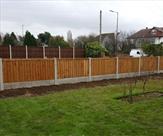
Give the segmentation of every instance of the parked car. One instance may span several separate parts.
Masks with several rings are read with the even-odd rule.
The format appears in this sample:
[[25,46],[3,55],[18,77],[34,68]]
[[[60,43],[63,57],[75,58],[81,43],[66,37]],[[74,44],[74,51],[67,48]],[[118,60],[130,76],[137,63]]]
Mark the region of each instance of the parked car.
[[147,56],[143,51],[142,49],[132,49],[130,52],[130,56],[133,57],[138,57]]

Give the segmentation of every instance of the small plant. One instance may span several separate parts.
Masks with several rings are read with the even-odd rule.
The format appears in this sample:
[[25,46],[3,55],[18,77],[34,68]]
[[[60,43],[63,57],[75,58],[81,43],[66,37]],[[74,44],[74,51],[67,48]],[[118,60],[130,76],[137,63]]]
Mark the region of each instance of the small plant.
[[133,87],[135,84],[135,82],[131,82],[133,81],[129,82],[128,83],[128,88],[129,86],[128,90],[129,92],[128,99],[129,103],[133,103]]
[[123,97],[125,98],[127,94],[126,91],[126,84],[123,84]]
[[87,43],[86,50],[86,57],[99,57],[106,52],[108,51],[97,42],[89,42],[91,43]]
[[142,82],[143,83],[142,88],[142,93],[144,94],[145,93],[147,84],[150,77],[148,76],[144,76],[146,77],[141,77],[140,79]]

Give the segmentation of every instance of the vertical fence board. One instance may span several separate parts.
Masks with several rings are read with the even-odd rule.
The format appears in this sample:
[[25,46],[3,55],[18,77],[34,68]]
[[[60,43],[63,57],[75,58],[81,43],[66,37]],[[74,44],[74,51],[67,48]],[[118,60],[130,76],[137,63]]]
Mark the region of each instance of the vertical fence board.
[[19,82],[28,81],[45,80],[53,80],[54,78],[54,63],[53,59],[31,59],[26,60],[24,59],[19,59],[15,60],[3,60],[3,70],[4,82],[8,83],[11,82]]
[[57,64],[58,74],[58,78],[60,79],[67,78],[80,77],[84,76],[88,76],[88,59],[58,59]]
[[119,57],[119,73],[126,73],[139,72],[139,58],[124,57]]
[[160,70],[163,70],[163,56],[161,56],[160,59]]
[[99,58],[95,58],[97,59],[92,59],[92,76],[99,75],[111,74],[115,74],[116,72],[116,58],[101,58],[103,59]]
[[0,46],[0,58],[10,58],[9,51],[9,46]]
[[158,60],[157,57],[142,57],[141,60],[141,72],[152,72],[157,71],[157,67],[158,63],[157,65]]

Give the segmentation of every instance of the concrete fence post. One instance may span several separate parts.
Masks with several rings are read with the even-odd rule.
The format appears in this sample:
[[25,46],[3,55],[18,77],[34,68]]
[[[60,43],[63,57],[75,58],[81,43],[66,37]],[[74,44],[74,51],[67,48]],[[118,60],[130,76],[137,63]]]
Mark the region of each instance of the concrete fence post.
[[73,45],[73,59],[75,59],[75,47]]
[[9,51],[10,59],[12,59],[12,48],[10,44],[9,46]]
[[116,77],[118,80],[119,76],[119,57],[116,57]]
[[26,44],[25,48],[26,52],[26,59],[28,59],[28,46]]
[[140,77],[141,74],[141,57],[139,57],[139,64],[138,71]]
[[61,49],[59,45],[58,49],[59,47],[59,60],[61,57]]
[[92,58],[89,58],[89,62],[87,63],[89,63],[88,68],[89,66],[88,70],[89,68],[89,81],[92,81]]
[[44,60],[46,57],[45,50],[45,46],[43,46],[43,56]]
[[0,89],[1,91],[4,90],[3,75],[3,67],[2,58],[0,58]]
[[157,69],[158,67],[157,72],[159,75],[160,71],[160,56],[158,56],[158,62]]
[[57,84],[57,80],[58,76],[57,74],[58,74],[57,70],[58,72],[57,65],[57,58],[54,58],[54,83]]

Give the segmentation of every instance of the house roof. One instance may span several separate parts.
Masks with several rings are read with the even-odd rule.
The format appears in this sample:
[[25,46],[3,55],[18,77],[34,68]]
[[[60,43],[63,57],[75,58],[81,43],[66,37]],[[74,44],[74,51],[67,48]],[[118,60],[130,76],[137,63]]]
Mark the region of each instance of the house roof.
[[127,38],[130,39],[145,38],[161,37],[163,37],[163,27],[154,27],[152,28],[148,29],[150,28],[143,29],[137,32],[129,37]]
[[[102,42],[106,36],[107,37],[113,40],[114,41],[115,40],[115,36],[114,33],[102,33],[101,36]],[[99,39],[99,35],[95,38]]]

